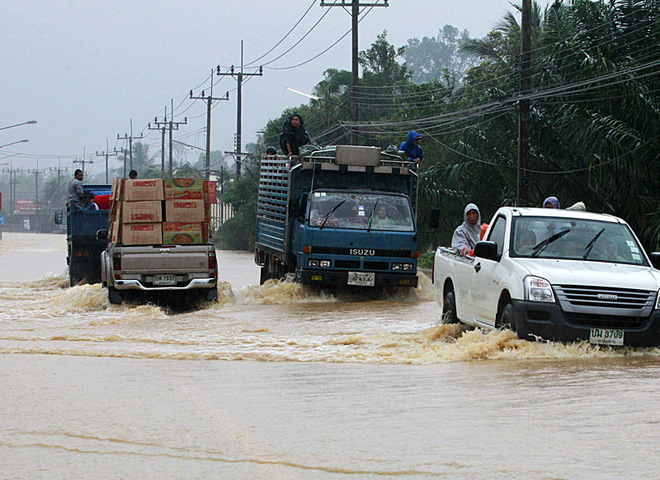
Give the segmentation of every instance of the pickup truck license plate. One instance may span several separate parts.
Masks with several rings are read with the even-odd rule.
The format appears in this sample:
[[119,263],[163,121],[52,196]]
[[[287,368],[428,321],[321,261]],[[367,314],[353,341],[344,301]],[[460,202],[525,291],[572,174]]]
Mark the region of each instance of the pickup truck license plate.
[[165,286],[172,285],[176,285],[177,281],[175,275],[154,275],[154,282],[153,280],[154,285]]
[[364,286],[369,286],[373,287],[375,284],[375,272],[350,272],[349,270],[347,285]]
[[612,345],[624,345],[624,331],[619,329],[596,328],[592,328],[590,331],[589,343],[595,344]]

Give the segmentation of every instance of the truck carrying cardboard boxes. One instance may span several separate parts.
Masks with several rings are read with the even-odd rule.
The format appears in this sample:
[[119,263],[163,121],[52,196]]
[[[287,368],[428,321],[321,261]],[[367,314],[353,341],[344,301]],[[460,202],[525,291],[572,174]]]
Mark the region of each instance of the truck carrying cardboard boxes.
[[210,203],[215,200],[215,183],[200,179],[165,179],[116,180],[112,185],[110,213],[111,219],[110,231],[106,233],[109,243],[101,256],[102,284],[108,288],[108,298],[111,303],[121,303],[123,295],[128,292],[159,293],[170,294],[192,290],[204,299],[211,300],[217,298],[217,264],[214,246],[209,241]]

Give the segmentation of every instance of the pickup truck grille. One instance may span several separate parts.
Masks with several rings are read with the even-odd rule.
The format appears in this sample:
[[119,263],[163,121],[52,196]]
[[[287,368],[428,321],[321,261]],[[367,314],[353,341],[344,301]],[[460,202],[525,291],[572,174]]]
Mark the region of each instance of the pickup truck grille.
[[617,309],[636,310],[641,310],[645,308],[652,308],[655,301],[656,291],[650,291],[604,287],[593,287],[577,285],[563,285],[561,286],[555,286],[555,292],[560,303],[564,304],[568,303],[576,307],[600,307]]
[[626,316],[604,315],[590,314],[570,313],[566,313],[566,317],[569,322],[575,325],[587,327],[614,328],[641,328],[647,321],[649,317],[634,317]]

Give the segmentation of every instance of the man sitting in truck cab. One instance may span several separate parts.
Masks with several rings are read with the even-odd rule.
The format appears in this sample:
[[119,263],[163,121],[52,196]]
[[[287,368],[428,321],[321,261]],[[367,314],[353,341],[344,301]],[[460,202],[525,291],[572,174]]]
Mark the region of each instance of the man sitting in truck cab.
[[451,246],[460,256],[465,256],[474,249],[476,243],[480,240],[481,222],[480,212],[475,203],[469,203],[464,210],[464,221],[453,233]]

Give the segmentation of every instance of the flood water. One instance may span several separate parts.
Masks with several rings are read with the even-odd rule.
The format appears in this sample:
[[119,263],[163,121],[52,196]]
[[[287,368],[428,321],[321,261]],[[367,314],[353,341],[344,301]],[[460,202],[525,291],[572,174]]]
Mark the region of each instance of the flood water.
[[509,332],[484,333],[442,323],[432,284],[422,275],[419,289],[372,301],[355,295],[322,293],[293,284],[273,282],[258,286],[259,273],[250,253],[218,252],[221,283],[218,302],[201,304],[193,311],[178,313],[159,306],[130,303],[111,306],[99,284],[69,288],[65,270],[66,241],[63,235],[5,233],[0,245],[0,479],[181,479],[196,478],[267,479],[430,478],[471,479],[658,479],[660,473],[660,349],[615,349],[584,344],[534,343],[519,340]]

